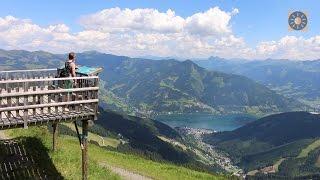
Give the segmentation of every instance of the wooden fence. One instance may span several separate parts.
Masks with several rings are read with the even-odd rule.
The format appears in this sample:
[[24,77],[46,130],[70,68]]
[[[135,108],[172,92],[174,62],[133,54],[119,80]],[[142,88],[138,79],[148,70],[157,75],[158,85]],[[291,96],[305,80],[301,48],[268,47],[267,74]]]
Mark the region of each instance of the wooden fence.
[[98,107],[99,76],[84,76],[78,77],[56,78],[57,70],[55,69],[39,69],[37,70],[26,70],[4,71],[0,71],[0,129],[6,129],[10,128],[23,127],[27,128],[30,125],[37,125],[50,122],[54,122],[80,120],[87,120],[96,119]]

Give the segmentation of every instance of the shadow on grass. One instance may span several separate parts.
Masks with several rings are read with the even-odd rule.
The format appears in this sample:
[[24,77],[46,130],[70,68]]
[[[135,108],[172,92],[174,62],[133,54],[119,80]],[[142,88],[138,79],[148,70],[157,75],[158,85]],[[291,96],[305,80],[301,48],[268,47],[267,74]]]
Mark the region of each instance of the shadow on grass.
[[5,140],[0,140],[0,179],[64,179],[58,171],[52,162],[48,154],[48,149],[43,145],[39,139],[30,137],[23,137],[19,138]]

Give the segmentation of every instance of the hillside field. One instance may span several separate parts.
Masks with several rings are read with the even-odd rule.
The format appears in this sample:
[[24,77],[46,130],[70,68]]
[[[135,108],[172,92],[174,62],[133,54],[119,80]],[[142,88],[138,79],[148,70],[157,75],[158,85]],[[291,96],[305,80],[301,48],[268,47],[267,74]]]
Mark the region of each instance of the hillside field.
[[[103,165],[107,164],[109,166],[121,168],[153,179],[230,179],[222,175],[215,175],[199,172],[167,163],[163,163],[155,162],[138,157],[137,156],[124,154],[106,149],[93,144],[89,144],[89,179],[121,179],[120,176],[112,172]],[[43,145],[46,152],[50,158],[54,166],[64,179],[81,179],[81,152],[77,138],[65,135],[60,135],[58,142],[58,150],[54,152],[50,151],[52,142],[51,135],[46,127],[31,127],[27,130],[19,129],[7,130],[5,133],[13,138],[20,138],[25,139],[24,144],[26,146],[32,146],[31,141],[27,139],[34,138],[39,139]],[[29,153],[43,154],[38,152],[37,148],[33,147],[34,151]]]

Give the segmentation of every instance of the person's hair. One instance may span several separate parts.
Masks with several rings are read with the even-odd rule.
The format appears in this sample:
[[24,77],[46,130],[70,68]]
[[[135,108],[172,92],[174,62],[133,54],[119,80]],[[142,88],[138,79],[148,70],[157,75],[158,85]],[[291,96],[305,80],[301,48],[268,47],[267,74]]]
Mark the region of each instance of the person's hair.
[[73,60],[75,56],[75,53],[74,52],[70,52],[68,56],[69,60]]

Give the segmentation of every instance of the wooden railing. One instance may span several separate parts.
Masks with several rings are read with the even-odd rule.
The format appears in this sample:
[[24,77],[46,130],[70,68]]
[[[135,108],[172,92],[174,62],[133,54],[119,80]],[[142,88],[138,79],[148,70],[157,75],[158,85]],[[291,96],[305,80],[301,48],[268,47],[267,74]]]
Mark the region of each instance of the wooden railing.
[[40,70],[31,70],[1,71],[0,74],[0,129],[11,128],[18,126],[26,127],[31,124],[36,124],[55,121],[71,121],[76,119],[83,120],[84,118],[89,119],[96,119],[97,115],[98,105],[99,76],[70,77],[64,78],[56,78],[56,69],[42,69]]

